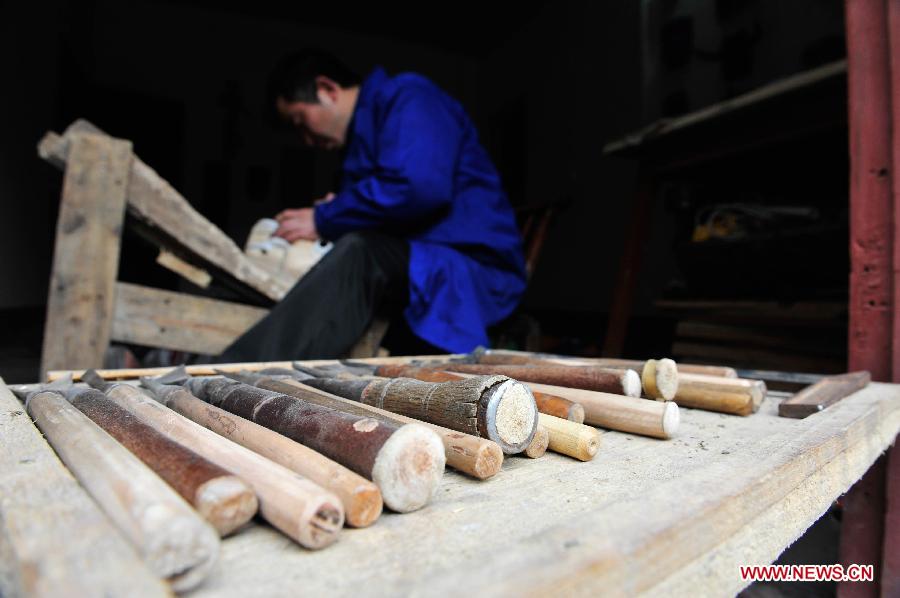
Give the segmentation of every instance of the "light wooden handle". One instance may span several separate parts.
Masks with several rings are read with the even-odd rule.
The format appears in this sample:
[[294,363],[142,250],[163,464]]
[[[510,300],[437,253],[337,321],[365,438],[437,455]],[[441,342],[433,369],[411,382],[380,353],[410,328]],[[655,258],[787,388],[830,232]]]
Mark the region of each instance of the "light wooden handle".
[[641,381],[637,373],[633,370],[592,366],[538,365],[503,365],[446,363],[433,368],[453,372],[487,375],[504,375],[522,382],[530,382],[591,390],[637,397],[641,394]]
[[68,596],[126,596],[140,598],[171,598],[171,588],[150,570],[129,542],[66,468],[29,417],[24,414],[22,406],[0,378],[0,518],[3,522],[0,538],[0,595],[43,597]]
[[539,411],[543,413],[578,423],[583,423],[584,419],[584,410],[581,405],[564,398],[546,393],[537,392],[533,392],[534,398]]
[[[553,362],[574,365],[595,364],[607,367],[624,368],[634,369],[640,371],[644,366],[647,361],[641,360],[637,360],[606,358],[560,358],[552,359]],[[709,375],[722,377],[737,378],[737,372],[734,368],[723,366],[718,366],[677,363],[677,370],[679,374],[684,373]]]
[[766,386],[763,381],[734,378],[728,378],[698,374],[680,374],[678,391],[674,399],[680,406],[745,416],[756,412],[766,395]]
[[600,434],[597,429],[586,425],[573,422],[545,414],[540,414],[540,425],[549,432],[549,450],[566,455],[584,461],[589,461],[596,455],[600,442]]
[[543,457],[549,445],[550,439],[550,435],[548,429],[538,424],[531,442],[522,453],[530,458],[534,459]]
[[261,515],[278,530],[307,548],[323,548],[336,540],[344,520],[343,506],[336,496],[296,473],[222,437],[184,417],[144,395],[136,388],[119,384],[107,393],[109,397],[136,415],[145,422],[176,441],[191,447],[194,451],[220,466],[237,474],[252,486],[258,497]]
[[671,438],[677,431],[680,419],[678,405],[671,401],[663,402],[632,398],[613,394],[534,383],[527,383],[534,390],[557,395],[579,403],[585,408],[585,423],[614,430],[665,439]]
[[239,444],[307,478],[338,496],[343,504],[347,524],[356,527],[365,527],[372,524],[380,516],[383,506],[382,496],[377,486],[372,482],[307,447],[269,429],[190,396],[185,392],[169,401],[168,406],[176,412],[230,440]]
[[218,534],[180,496],[126,449],[57,393],[42,392],[30,396],[26,409],[62,460],[115,524],[138,550],[152,571],[170,582],[177,592],[195,587],[204,580],[217,560],[219,548]]

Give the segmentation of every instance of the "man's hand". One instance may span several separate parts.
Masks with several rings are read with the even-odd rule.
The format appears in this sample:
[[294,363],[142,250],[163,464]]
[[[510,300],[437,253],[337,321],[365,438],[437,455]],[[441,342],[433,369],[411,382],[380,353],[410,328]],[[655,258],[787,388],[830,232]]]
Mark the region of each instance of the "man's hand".
[[314,240],[318,239],[318,235],[315,225],[313,214],[313,208],[300,208],[298,209],[287,209],[279,213],[275,218],[279,223],[279,227],[274,234],[292,243],[300,239]]

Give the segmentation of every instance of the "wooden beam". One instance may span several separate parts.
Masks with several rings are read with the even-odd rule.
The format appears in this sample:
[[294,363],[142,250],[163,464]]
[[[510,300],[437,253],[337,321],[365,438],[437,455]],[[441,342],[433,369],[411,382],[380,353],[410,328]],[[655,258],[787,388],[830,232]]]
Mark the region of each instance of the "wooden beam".
[[0,596],[66,596],[70,595],[117,596],[169,596],[168,588],[152,574],[135,552],[62,464],[25,412],[23,405],[13,396],[0,378],[0,496],[4,497],[0,502]]
[[842,375],[826,377],[795,394],[795,395],[779,404],[779,416],[801,419],[818,412],[845,398],[851,394],[866,387],[872,381],[869,371],[860,371]]
[[639,285],[639,277],[644,249],[648,244],[648,240],[651,233],[652,216],[652,206],[655,198],[656,188],[649,166],[644,165],[639,173],[637,188],[633,202],[631,220],[623,253],[620,259],[618,272],[611,302],[605,338],[601,354],[605,357],[620,357],[624,349],[634,296]]
[[177,274],[197,286],[204,289],[208,288],[212,280],[211,275],[205,270],[197,267],[183,260],[172,252],[162,248],[157,256],[156,263]]
[[[192,376],[211,376],[221,372],[257,371],[269,368],[283,368],[292,369],[293,361],[274,361],[270,362],[244,362],[224,364],[198,364],[185,366],[186,372]],[[109,369],[95,370],[98,375],[107,380],[131,380],[143,377],[153,377],[160,376],[171,371],[173,367],[149,367],[151,368]],[[371,364],[406,364],[435,358],[434,354],[413,356],[382,357],[359,359]],[[75,381],[80,381],[85,370],[59,370],[47,372],[46,381],[54,381],[71,374]],[[324,365],[336,365],[337,361],[330,359],[321,360],[306,360],[298,363],[313,367]],[[16,390],[35,390],[39,385],[16,385]],[[448,354],[439,356],[446,359],[463,357],[459,354]]]
[[[135,156],[131,169],[131,175],[128,181],[127,196],[129,213],[151,227],[158,229],[180,246],[203,261],[214,266],[244,285],[275,301],[279,300],[290,290],[290,285],[274,277],[250,261],[231,239],[191,206],[189,202],[151,168]],[[40,157],[56,165],[65,164],[68,159],[72,138],[80,132],[104,133],[86,120],[76,120],[62,136],[49,131],[37,146]]]
[[777,80],[739,96],[712,105],[679,117],[661,119],[604,146],[602,151],[603,155],[607,155],[638,147],[647,142],[683,129],[714,120],[768,100],[805,88],[834,77],[844,75],[847,71],[847,61],[842,59],[819,67]]
[[72,135],[69,160],[67,164],[57,225],[56,240],[49,294],[41,364],[42,373],[51,369],[100,367],[109,341],[113,299],[113,286],[118,270],[120,239],[125,207],[125,194],[132,162],[132,147],[130,142],[91,134]]
[[266,314],[267,310],[255,307],[119,282],[115,285],[116,301],[112,325],[111,340],[203,354],[217,355]]

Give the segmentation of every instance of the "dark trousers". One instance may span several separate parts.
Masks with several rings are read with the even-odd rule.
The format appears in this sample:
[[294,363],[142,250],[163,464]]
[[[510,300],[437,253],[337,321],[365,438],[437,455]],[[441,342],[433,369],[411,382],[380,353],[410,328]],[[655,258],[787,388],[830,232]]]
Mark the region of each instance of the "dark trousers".
[[[413,346],[400,349],[410,353],[434,353],[437,349],[410,334],[400,313],[408,302],[408,272],[410,249],[406,240],[371,231],[348,233],[337,241],[334,246],[289,292],[270,312],[215,359],[219,362],[266,361],[344,357],[365,331],[376,314],[391,320],[389,335]],[[424,347],[415,347],[417,339]]]

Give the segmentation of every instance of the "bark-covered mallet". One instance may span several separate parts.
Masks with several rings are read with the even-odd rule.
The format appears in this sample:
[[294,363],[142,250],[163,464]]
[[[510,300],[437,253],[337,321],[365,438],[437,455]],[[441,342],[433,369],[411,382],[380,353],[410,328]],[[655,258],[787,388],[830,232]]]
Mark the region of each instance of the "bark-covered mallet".
[[[466,377],[461,374],[402,364],[393,364],[377,365],[345,360],[341,362],[343,367],[357,375],[369,375],[393,378],[398,377],[412,378],[428,382],[443,382],[459,380]],[[584,410],[582,406],[566,399],[545,393],[532,391],[538,410],[543,413],[579,423],[584,423]]]
[[336,410],[365,417],[371,417],[399,425],[410,423],[422,423],[434,431],[441,439],[444,445],[447,466],[478,479],[487,479],[497,474],[501,468],[504,457],[502,449],[493,441],[426,422],[337,396],[303,384],[299,381],[311,377],[298,371],[276,368],[263,370],[266,374],[246,371],[226,373],[227,377],[265,389],[286,394]]
[[[538,411],[531,391],[523,384],[505,376],[479,376],[452,382],[435,383],[406,378],[359,377],[354,379],[324,378],[310,378],[302,383],[333,394],[390,411],[491,440],[497,443],[506,454],[514,454],[524,451],[531,442],[538,425]],[[296,369],[315,376],[317,370],[295,364]]]
[[398,512],[409,512],[423,507],[432,497],[442,478],[445,462],[444,447],[437,435],[427,427],[417,424],[397,426],[373,419],[339,412],[298,398],[248,385],[226,378],[193,378],[184,384],[197,397],[225,410],[274,430],[323,454],[376,483],[380,489],[386,506]]

